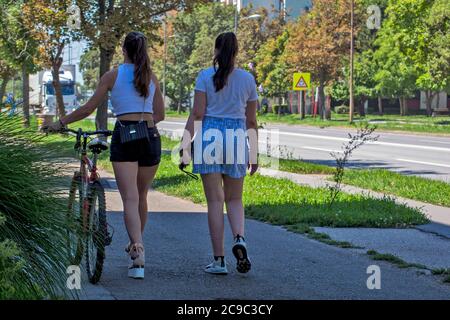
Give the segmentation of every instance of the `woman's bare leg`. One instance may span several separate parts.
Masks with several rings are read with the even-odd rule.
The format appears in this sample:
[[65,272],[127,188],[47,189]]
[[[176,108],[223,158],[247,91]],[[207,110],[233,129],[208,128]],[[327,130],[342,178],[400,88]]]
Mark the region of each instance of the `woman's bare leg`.
[[147,220],[148,216],[148,209],[147,198],[148,190],[155,176],[156,172],[159,166],[157,165],[150,167],[139,167],[137,175],[137,184],[139,196],[139,213],[141,225],[141,233],[143,234]]
[[131,243],[142,243],[141,222],[139,214],[139,194],[137,185],[138,167],[138,162],[112,162],[113,167],[119,191],[123,202],[124,212],[124,218],[125,224]]
[[224,189],[225,201],[227,212],[227,216],[233,233],[233,237],[236,237],[238,235],[244,237],[244,224],[245,220],[244,215],[244,209],[242,200],[243,186],[244,182],[244,178],[236,179],[225,175],[223,178]]
[[205,195],[207,199],[208,215],[208,223],[214,256],[224,256],[224,215],[223,211],[224,207],[224,193],[222,185],[222,175],[219,173],[214,173],[210,174],[201,174]]

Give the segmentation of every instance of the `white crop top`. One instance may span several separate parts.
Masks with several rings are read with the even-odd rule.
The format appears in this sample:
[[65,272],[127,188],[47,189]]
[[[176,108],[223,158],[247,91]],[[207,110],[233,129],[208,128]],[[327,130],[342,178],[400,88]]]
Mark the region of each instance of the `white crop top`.
[[120,65],[119,64],[117,77],[114,85],[111,91],[110,100],[111,98],[112,109],[113,113],[117,116],[129,113],[153,113],[153,100],[155,92],[155,86],[152,80],[150,83],[149,88],[149,95],[145,100],[145,107],[144,104],[144,97],[140,96],[137,90],[135,89],[133,81],[134,77],[134,64],[125,63]]

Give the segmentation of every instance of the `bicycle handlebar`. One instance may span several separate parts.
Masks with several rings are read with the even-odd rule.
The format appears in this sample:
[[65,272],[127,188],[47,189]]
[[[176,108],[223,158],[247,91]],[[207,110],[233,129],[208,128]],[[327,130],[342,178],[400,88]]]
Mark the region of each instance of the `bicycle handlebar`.
[[88,131],[82,131],[82,129],[75,130],[67,128],[65,128],[60,131],[65,132],[69,132],[73,133],[77,135],[80,134],[80,136],[82,135],[86,135],[88,136],[100,134],[100,135],[109,136],[110,136],[114,133],[110,130],[106,130]]

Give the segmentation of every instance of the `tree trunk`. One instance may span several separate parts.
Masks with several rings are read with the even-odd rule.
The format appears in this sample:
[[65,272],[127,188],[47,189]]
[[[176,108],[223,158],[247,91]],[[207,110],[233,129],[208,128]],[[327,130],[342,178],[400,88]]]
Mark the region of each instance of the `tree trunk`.
[[22,91],[23,101],[22,105],[23,111],[23,124],[25,127],[29,127],[30,123],[29,99],[29,75],[26,66],[25,62],[22,66]]
[[432,114],[432,102],[433,94],[432,96],[431,91],[427,90],[426,92],[425,90],[426,100],[426,110],[427,116],[431,116]]
[[318,104],[319,106],[318,108],[319,110],[320,117],[323,121],[325,114],[325,109],[324,105],[325,99],[324,86],[325,82],[323,79],[323,77],[320,77],[319,90],[319,100]]
[[305,119],[305,101],[304,97],[305,95],[305,91],[300,91],[300,119]]
[[406,97],[402,97],[403,103],[403,114],[404,116],[408,115],[408,108],[407,99]]
[[183,90],[181,85],[180,84],[179,95],[178,103],[177,112],[179,114],[181,114],[181,110],[182,100]]
[[331,120],[331,96],[329,95],[327,95],[325,99],[325,119],[327,120]]
[[360,117],[365,117],[366,113],[365,115],[365,110],[364,106],[366,101],[366,99],[367,98],[363,97],[362,98],[358,100],[358,109]]
[[398,98],[400,110],[400,116],[403,116],[404,114],[403,101],[402,97],[400,97]]
[[439,109],[440,107],[439,108],[440,102],[440,94],[438,91],[437,95],[436,108]]
[[282,97],[279,97],[278,102],[278,118],[280,118],[281,112],[283,101]]
[[[107,109],[108,101],[106,97],[105,99],[97,108],[97,112],[95,122],[96,120],[96,130],[107,130],[108,113]],[[109,71],[114,52],[114,50],[109,49],[105,49],[100,47],[100,71],[99,78],[101,78],[105,73]]]
[[382,97],[378,96],[378,105],[379,115],[381,115],[381,117],[384,113],[382,99]]
[[5,94],[7,83],[9,82],[10,76],[8,75],[9,76],[4,76],[2,80],[2,83],[0,87],[0,105],[3,101],[3,98]]
[[62,58],[58,58],[57,60],[53,62],[52,67],[52,76],[53,80],[52,83],[54,87],[55,91],[56,103],[56,109],[57,117],[63,117],[65,114],[65,109],[61,86],[60,82],[59,73],[62,63]]

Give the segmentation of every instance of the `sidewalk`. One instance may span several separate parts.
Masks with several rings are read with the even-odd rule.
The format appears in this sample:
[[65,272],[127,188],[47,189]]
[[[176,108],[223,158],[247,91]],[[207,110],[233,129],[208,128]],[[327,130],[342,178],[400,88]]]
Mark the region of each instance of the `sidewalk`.
[[[95,287],[84,282],[81,298],[86,299],[450,299],[450,286],[442,283],[439,277],[421,274],[415,269],[400,269],[390,263],[371,260],[369,256],[359,250],[334,247],[307,238],[301,235],[289,232],[282,228],[250,219],[246,220],[246,233],[253,265],[252,271],[244,275],[235,272],[235,262],[231,252],[231,234],[227,223],[225,244],[230,274],[226,276],[213,276],[203,272],[203,267],[211,260],[210,245],[205,207],[154,191],[149,192],[149,206],[150,214],[144,237],[146,249],[146,277],[142,281],[126,278],[126,272],[128,261],[123,249],[128,240],[123,221],[122,204],[113,178],[107,172],[101,172],[109,187],[106,191],[108,215],[108,222],[116,229],[112,245],[107,248],[104,270],[101,281]],[[382,290],[369,290],[366,284],[368,276],[367,267],[375,264],[380,266],[382,274]],[[433,251],[434,240],[432,239],[425,250]]]

